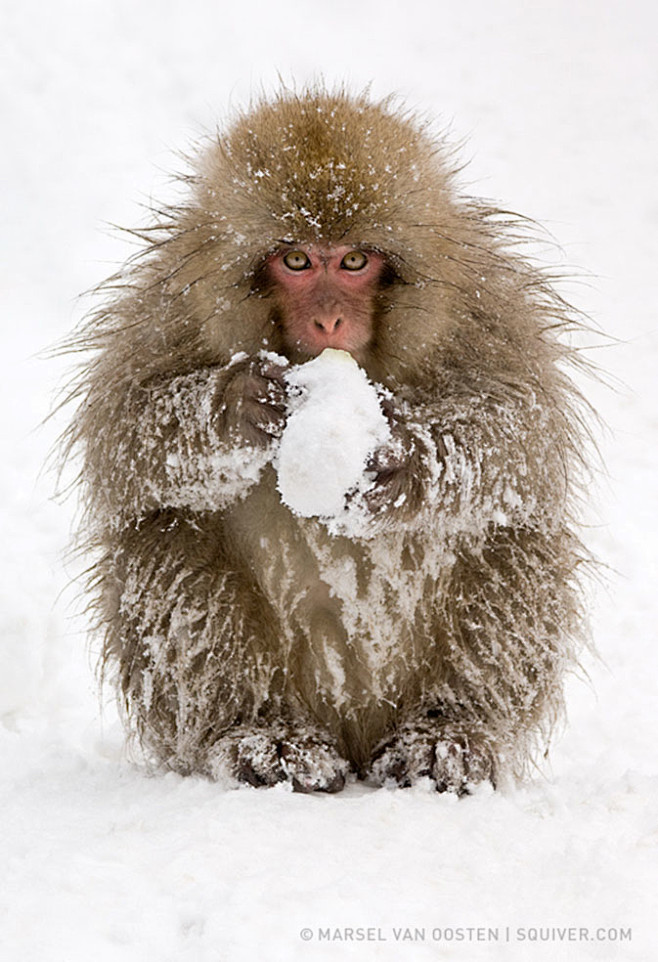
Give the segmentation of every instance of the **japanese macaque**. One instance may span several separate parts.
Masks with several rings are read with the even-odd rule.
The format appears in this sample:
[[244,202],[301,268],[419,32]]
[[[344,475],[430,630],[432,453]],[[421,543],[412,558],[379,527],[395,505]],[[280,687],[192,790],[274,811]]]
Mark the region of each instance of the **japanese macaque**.
[[[574,665],[584,630],[579,586],[582,551],[572,522],[585,434],[581,402],[566,369],[575,353],[561,336],[578,321],[541,273],[519,253],[517,220],[457,192],[449,148],[390,102],[314,89],[263,100],[205,147],[187,180],[187,202],[158,213],[157,223],[140,232],[146,249],[104,287],[104,304],[72,339],[73,347],[93,352],[72,393],[80,401],[66,443],[82,457],[86,540],[96,556],[91,582],[103,645],[103,674],[116,680],[127,727],[156,768],[269,786],[285,780],[297,791],[338,791],[350,777],[406,787],[426,778],[439,790],[464,794],[478,783],[524,772],[561,712],[564,672]],[[277,456],[294,394],[289,375],[330,348],[350,354],[376,390],[388,431],[363,464],[362,476],[331,516],[302,516],[283,503],[277,483]]]

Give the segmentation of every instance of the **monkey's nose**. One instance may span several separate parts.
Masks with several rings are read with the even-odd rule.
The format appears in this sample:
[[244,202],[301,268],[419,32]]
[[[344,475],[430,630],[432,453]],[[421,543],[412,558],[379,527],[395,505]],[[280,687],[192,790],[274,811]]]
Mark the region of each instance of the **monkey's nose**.
[[314,319],[314,324],[317,329],[323,331],[328,334],[332,334],[339,328],[342,323],[342,319],[340,316],[330,315]]

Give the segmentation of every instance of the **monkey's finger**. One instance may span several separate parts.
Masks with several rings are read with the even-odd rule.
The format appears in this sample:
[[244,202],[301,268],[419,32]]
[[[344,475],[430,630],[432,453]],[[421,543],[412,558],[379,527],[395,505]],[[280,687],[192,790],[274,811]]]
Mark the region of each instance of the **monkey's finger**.
[[249,378],[250,389],[250,393],[260,401],[277,406],[285,407],[287,403],[287,392],[286,385],[283,379],[275,378],[270,378],[261,372],[256,372]]
[[286,415],[288,406],[286,397],[268,392],[254,397],[253,396],[252,400],[259,411],[268,411],[277,416],[282,417]]
[[398,418],[396,407],[391,399],[385,396],[380,396],[379,401],[382,411],[385,416],[392,424],[397,422]]
[[383,445],[374,451],[367,463],[366,470],[374,473],[378,475],[383,474],[389,474],[401,468],[404,463],[404,456],[397,446],[387,445]]
[[286,396],[284,387],[277,382],[263,377],[259,371],[253,371],[243,376],[242,387],[242,395],[247,401],[279,408],[283,410],[286,405]]
[[258,397],[259,403],[267,405],[277,410],[284,411],[287,409],[288,401],[287,395],[283,389],[278,389],[278,385],[269,382],[264,393]]
[[261,365],[260,372],[264,377],[277,382],[284,383],[284,376],[290,368],[290,365],[272,361],[268,361]]
[[257,430],[271,436],[276,436],[281,433],[285,424],[285,408],[281,409],[258,399],[257,401],[246,410],[245,415],[251,426]]

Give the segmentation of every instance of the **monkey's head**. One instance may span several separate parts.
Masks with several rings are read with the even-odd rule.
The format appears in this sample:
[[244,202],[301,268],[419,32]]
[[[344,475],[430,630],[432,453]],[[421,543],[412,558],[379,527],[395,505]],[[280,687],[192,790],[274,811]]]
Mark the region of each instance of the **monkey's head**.
[[[512,378],[511,367],[526,370],[529,323],[524,298],[541,297],[541,285],[509,251],[498,211],[456,194],[448,148],[428,134],[427,127],[387,102],[372,103],[365,97],[312,89],[298,94],[286,92],[242,115],[204,150],[189,179],[190,201],[170,210],[145,265],[137,266],[135,280],[120,276],[128,307],[119,309],[132,331],[116,369],[148,358],[154,369],[169,370],[177,357],[179,369],[192,369],[200,363],[225,363],[238,352],[274,351],[297,364],[332,346],[350,351],[373,379],[389,386],[435,382],[438,369],[449,373],[465,366],[491,373],[495,364]],[[135,324],[142,329],[146,349],[134,352]],[[526,327],[521,348],[514,346],[513,326]]]
[[450,317],[454,292],[460,288],[457,248],[463,239],[464,224],[450,188],[451,175],[443,149],[428,137],[424,127],[384,102],[315,90],[298,95],[287,92],[243,115],[205,151],[193,180],[193,203],[177,209],[163,269],[164,302],[173,297],[185,313],[188,329],[199,328],[214,357],[222,360],[236,352],[269,349],[300,362],[331,346],[348,350],[375,376],[384,379],[421,363],[431,353],[437,339],[437,317]]

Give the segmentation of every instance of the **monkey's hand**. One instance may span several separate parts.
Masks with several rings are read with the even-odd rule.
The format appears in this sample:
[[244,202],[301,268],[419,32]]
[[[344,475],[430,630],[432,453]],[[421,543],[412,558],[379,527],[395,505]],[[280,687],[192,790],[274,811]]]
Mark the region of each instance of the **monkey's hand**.
[[285,425],[287,398],[284,374],[288,366],[265,357],[243,359],[230,366],[228,376],[217,415],[218,431],[232,443],[246,443],[256,448],[268,447],[273,439],[280,437]]
[[366,467],[367,474],[372,477],[371,486],[363,493],[363,502],[368,512],[373,516],[397,515],[401,518],[408,518],[417,513],[423,503],[424,481],[425,472],[423,462],[424,447],[417,437],[399,420],[387,412],[391,426],[391,438],[376,449]]

